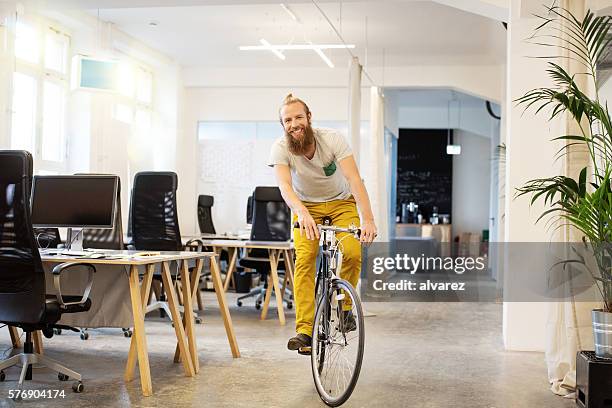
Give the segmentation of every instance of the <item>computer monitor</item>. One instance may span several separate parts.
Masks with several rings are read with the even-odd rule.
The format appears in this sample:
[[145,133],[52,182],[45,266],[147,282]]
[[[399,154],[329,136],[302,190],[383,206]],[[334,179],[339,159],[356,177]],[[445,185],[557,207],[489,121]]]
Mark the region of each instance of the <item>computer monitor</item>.
[[[115,218],[118,177],[105,175],[64,175],[60,176],[33,176],[31,214],[33,227],[46,227],[69,228],[72,236],[72,229],[94,228],[101,229],[112,229]],[[72,242],[72,237],[69,237],[67,248]]]

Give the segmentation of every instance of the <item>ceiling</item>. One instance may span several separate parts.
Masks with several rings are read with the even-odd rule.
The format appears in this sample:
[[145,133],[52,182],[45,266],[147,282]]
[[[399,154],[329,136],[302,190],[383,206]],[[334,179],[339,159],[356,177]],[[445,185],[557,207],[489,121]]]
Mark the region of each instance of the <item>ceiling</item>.
[[[176,6],[153,7],[107,8],[88,10],[90,14],[115,24],[118,28],[177,61],[184,67],[226,68],[308,67],[325,68],[324,61],[312,51],[286,51],[286,60],[282,61],[269,51],[239,51],[239,45],[258,45],[261,37],[273,44],[300,44],[310,41],[314,43],[340,43],[339,39],[321,13],[312,2],[285,2],[302,24],[294,21],[279,3],[265,4],[258,0],[234,2],[208,1],[214,5]],[[505,30],[500,22],[431,1],[379,1],[349,1],[319,2],[320,7],[338,29],[347,43],[356,44],[354,52],[366,66],[446,65],[469,64],[501,64],[505,57]],[[347,50],[327,50],[326,54],[337,67],[346,67],[350,56]],[[180,0],[174,4],[202,4],[202,0]]]

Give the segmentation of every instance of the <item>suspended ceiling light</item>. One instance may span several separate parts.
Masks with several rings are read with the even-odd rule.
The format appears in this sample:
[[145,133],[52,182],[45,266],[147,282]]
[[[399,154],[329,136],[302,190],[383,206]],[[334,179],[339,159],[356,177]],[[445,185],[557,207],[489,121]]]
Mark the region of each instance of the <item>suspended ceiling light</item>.
[[275,54],[276,56],[282,60],[285,60],[286,58],[277,48],[273,47],[272,46],[268,41],[264,39],[260,39],[260,42],[264,48],[262,49],[268,50]]
[[281,51],[292,50],[312,50],[331,68],[335,68],[333,63],[322,50],[327,49],[340,49],[355,48],[355,45],[351,44],[312,44],[314,43],[305,44],[271,45],[268,41],[261,39],[260,41],[263,45],[249,46],[241,46],[238,48],[242,51],[270,51],[277,55],[281,60],[285,60],[285,55],[281,53]]
[[[452,101],[448,101],[447,107],[448,111],[447,112],[448,116],[447,117],[448,122],[447,133],[447,140],[446,153],[449,155],[461,155],[461,145],[457,144],[451,143],[451,127],[450,118],[451,106],[450,108],[451,103],[456,106],[458,102],[454,99]],[[458,113],[460,116],[460,111],[458,107]],[[459,124],[455,127],[459,128]],[[454,97],[454,92],[453,94],[453,99]]]
[[313,49],[330,68],[334,68],[334,65],[330,59],[325,55],[321,49],[317,48]]
[[281,8],[283,8],[283,9],[292,19],[300,24],[301,24],[301,22],[298,18],[293,11],[290,10],[288,6],[283,3],[280,3]]
[[354,49],[356,45],[352,44],[343,45],[345,44],[298,44],[276,45],[272,45],[268,43],[270,45],[259,45],[241,46],[238,48],[242,51],[253,51],[270,50],[270,48],[281,51],[286,50],[311,50],[338,49]]

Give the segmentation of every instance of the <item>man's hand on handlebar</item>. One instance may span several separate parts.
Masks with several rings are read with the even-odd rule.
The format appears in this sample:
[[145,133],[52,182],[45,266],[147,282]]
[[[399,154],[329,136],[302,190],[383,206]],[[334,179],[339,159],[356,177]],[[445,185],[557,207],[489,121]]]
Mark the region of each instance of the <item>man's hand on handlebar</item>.
[[306,234],[307,239],[312,240],[319,239],[319,231],[317,226],[313,218],[308,211],[309,210],[304,209],[303,211],[298,212],[298,219],[300,230],[300,235]]
[[369,221],[363,221],[361,227],[360,242],[365,244],[369,244],[373,242],[373,241],[377,235],[377,229],[375,224],[373,220]]

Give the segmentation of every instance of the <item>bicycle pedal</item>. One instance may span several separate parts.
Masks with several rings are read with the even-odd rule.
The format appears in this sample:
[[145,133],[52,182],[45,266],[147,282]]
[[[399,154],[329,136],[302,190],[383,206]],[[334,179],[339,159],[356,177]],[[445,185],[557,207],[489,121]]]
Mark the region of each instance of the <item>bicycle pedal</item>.
[[311,355],[312,346],[306,346],[304,347],[300,347],[298,350],[298,354],[303,355]]

